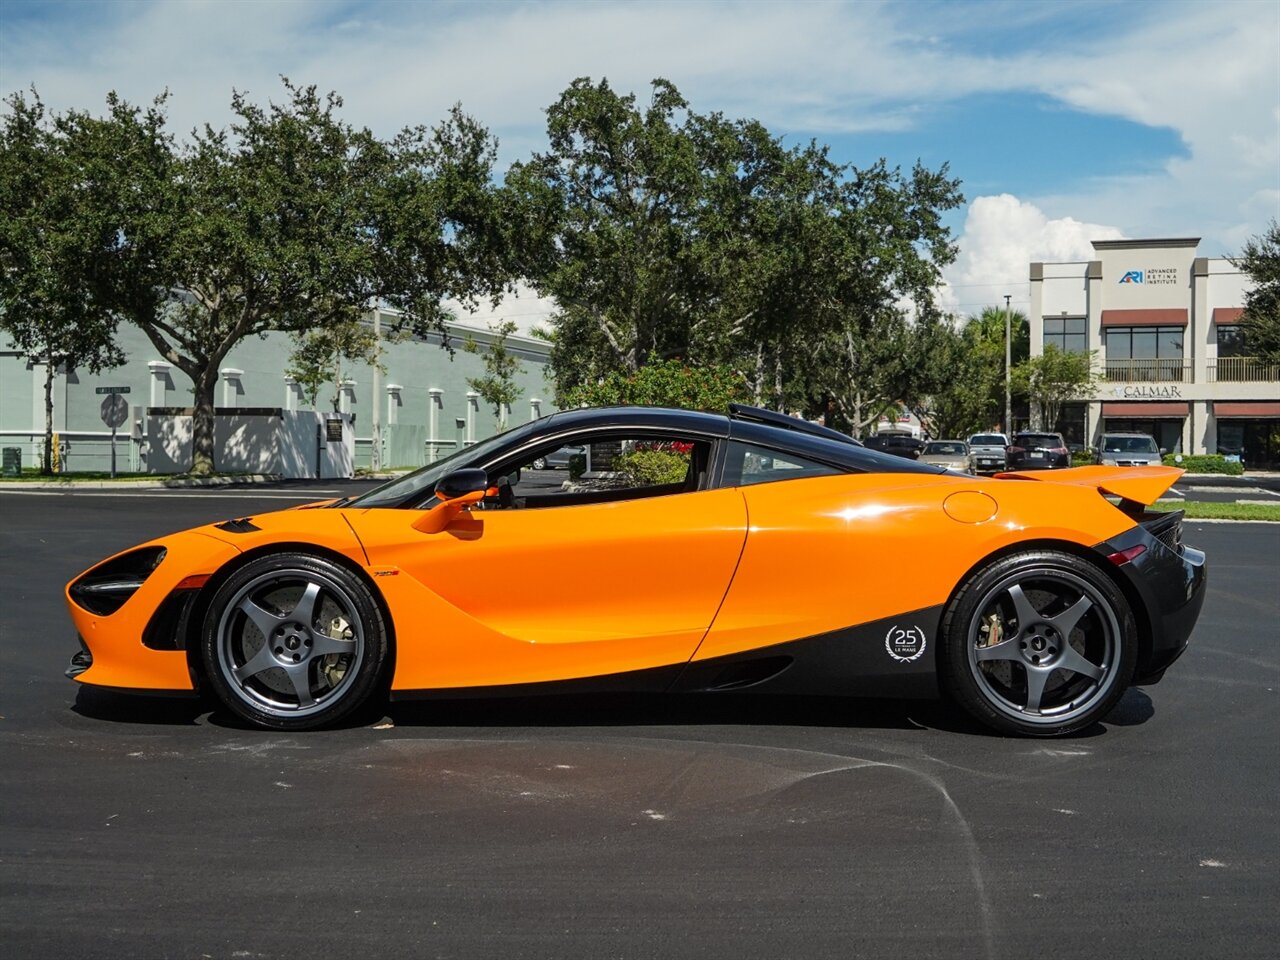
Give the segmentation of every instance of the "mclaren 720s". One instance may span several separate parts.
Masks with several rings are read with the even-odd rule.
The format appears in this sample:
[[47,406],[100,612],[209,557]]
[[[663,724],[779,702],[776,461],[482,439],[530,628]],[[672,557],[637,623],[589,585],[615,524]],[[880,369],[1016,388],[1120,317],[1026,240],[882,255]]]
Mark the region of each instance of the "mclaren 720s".
[[980,478],[874,451],[823,427],[755,408],[734,406],[724,415],[637,406],[559,412],[465,448],[361,496],[235,519],[160,538],[107,559],[71,581],[65,594],[81,643],[67,674],[80,682],[127,691],[211,691],[233,712],[255,726],[294,730],[331,725],[373,697],[517,695],[568,690],[752,691],[900,698],[946,697],[996,731],[1032,736],[1067,735],[1103,718],[1131,684],[1154,684],[1186,647],[1204,597],[1205,554],[1182,544],[1182,514],[1146,511],[1176,481],[1180,469],[1091,467]]

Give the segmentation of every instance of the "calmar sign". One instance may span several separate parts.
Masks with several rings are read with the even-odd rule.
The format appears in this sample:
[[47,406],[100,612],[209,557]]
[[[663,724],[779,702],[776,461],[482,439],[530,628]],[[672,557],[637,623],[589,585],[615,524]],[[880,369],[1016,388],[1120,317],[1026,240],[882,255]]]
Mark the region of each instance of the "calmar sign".
[[1180,388],[1176,385],[1164,385],[1140,384],[1114,388],[1115,395],[1129,399],[1181,399]]

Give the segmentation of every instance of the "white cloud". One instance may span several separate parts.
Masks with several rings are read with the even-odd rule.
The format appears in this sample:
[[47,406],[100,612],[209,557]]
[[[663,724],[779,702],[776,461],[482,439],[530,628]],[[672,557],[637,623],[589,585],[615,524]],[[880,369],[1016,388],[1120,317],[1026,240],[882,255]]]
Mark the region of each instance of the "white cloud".
[[1084,261],[1096,259],[1091,241],[1123,238],[1123,232],[1117,227],[1077,221],[1069,217],[1052,219],[1036,206],[1008,194],[975,198],[971,204],[959,242],[960,252],[956,262],[945,271],[946,282],[938,297],[943,308],[966,315],[980,312],[985,306],[1003,306],[1005,294],[1012,296],[1011,307],[1025,311],[1029,303],[1029,262],[1034,261]]
[[[97,106],[110,88],[139,103],[168,86],[173,129],[184,132],[201,121],[225,124],[233,85],[259,100],[280,96],[279,74],[344,94],[348,117],[386,136],[405,124],[437,122],[456,101],[502,137],[501,163],[526,155],[543,142],[543,111],[574,76],[608,77],[615,88],[644,94],[655,75],[672,79],[699,110],[757,117],[776,133],[810,135],[910,129],[944,105],[970,95],[1009,92],[1046,95],[1074,109],[1175,130],[1187,151],[1158,168],[1021,196],[1021,202],[980,196],[969,212],[962,264],[948,274],[954,282],[990,283],[993,296],[1009,278],[1021,277],[1036,251],[1013,246],[1091,229],[1079,221],[1113,225],[1130,236],[1203,236],[1206,256],[1234,251],[1280,210],[1280,3],[1051,4],[703,3],[499,3],[175,2],[94,6],[79,20],[15,20],[0,31],[0,90],[13,91],[35,83],[52,108]],[[1079,143],[1045,143],[1044,150],[1080,151]],[[970,287],[956,302],[978,300]]]

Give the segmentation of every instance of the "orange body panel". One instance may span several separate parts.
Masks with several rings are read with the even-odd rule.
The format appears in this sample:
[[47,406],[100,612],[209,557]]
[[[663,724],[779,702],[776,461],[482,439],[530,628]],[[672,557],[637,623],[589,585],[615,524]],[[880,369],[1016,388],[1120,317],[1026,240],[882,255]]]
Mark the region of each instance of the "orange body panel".
[[1115,467],[1092,465],[1051,472],[1045,477],[1046,471],[1022,471],[1006,473],[998,476],[1040,480],[1048,480],[1056,484],[1068,484],[1099,489],[1114,495],[1149,505],[1155,502],[1184,473],[1184,469],[1164,466],[1130,467]]
[[[867,474],[765,484],[745,488],[750,528],[737,574],[714,625],[694,657],[697,661],[820,634],[945,602],[964,574],[986,556],[1016,542],[1047,538],[1090,546],[1131,527],[1134,522],[1116,510],[1093,489],[913,474]],[[975,495],[958,498],[967,509],[944,511],[943,503],[957,494]],[[974,511],[984,494],[994,500],[995,510]],[[990,519],[972,521],[987,512]]]
[[322,547],[363,568],[386,601],[396,632],[394,690],[488,686],[599,676],[716,657],[794,640],[944,603],[966,573],[994,551],[1022,542],[1055,539],[1091,547],[1132,527],[1134,521],[1107,502],[1100,491],[1151,504],[1182,474],[1178,469],[1092,467],[1025,475],[1039,482],[916,474],[852,474],[615,502],[531,510],[461,512],[435,534],[413,529],[423,511],[391,509],[288,510],[252,518],[257,529],[238,534],[207,526],[152,541],[168,550],[164,561],[117,613],[101,618],[68,602],[75,625],[93,654],[93,664],[76,679],[90,684],[141,689],[192,689],[186,653],[145,648],[141,635],[160,602],[187,576],[213,573],[238,556],[257,549]]
[[594,676],[686,662],[705,634],[728,587],[742,549],[747,519],[741,491],[727,489],[613,503],[523,511],[480,511],[460,514],[439,534],[423,534],[409,527],[421,513],[376,509],[350,515],[374,566],[403,572],[376,577],[395,618],[398,643],[395,689],[495,685]]
[[108,616],[99,616],[81,608],[67,597],[68,606],[76,629],[93,654],[93,665],[75,679],[88,684],[123,688],[185,690],[193,689],[186,653],[182,651],[152,650],[142,645],[143,633],[153,613],[179,582],[192,573],[211,573],[239,554],[228,543],[197,532],[187,532],[139,546],[157,545],[166,547],[165,560],[134,594],[116,611]]
[[74,679],[87,684],[135,689],[190,690],[194,688],[185,651],[152,650],[141,643],[144,630],[162,600],[187,576],[212,573],[242,553],[257,548],[288,544],[318,545],[344,555],[363,566],[366,558],[341,511],[288,510],[254,517],[254,524],[261,529],[243,534],[225,532],[212,525],[159,538],[147,545],[165,546],[166,558],[132,597],[117,612],[103,618],[86,611],[67,598],[73,622],[93,656],[93,665]]

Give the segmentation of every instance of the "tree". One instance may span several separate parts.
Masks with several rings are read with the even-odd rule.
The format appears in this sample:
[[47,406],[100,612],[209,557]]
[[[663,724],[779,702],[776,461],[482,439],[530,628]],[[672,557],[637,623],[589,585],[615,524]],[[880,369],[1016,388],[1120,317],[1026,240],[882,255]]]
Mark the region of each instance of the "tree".
[[143,114],[111,97],[118,130],[112,157],[134,200],[118,210],[126,263],[119,272],[119,309],[144,331],[159,353],[193,380],[193,474],[213,471],[213,394],[220,366],[231,349],[248,337],[274,331],[313,331],[353,324],[375,302],[397,307],[413,329],[444,331],[443,296],[466,300],[501,288],[490,182],[493,146],[486,132],[457,109],[436,129],[410,128],[386,142],[339,119],[340,97],[286,82],[287,102],[262,109],[237,92],[231,100],[236,119],[229,130],[204,129],[181,147],[167,134],[157,108]]
[[1014,383],[1029,396],[1033,412],[1033,423],[1036,429],[1056,430],[1063,403],[1089,396],[1103,377],[1093,369],[1093,353],[1063,351],[1055,345],[1047,345],[1042,355],[1030,357],[1014,370]]
[[913,335],[904,315],[895,308],[877,311],[866,323],[847,322],[834,335],[819,338],[814,346],[809,370],[813,379],[805,392],[827,398],[820,406],[827,425],[855,436],[866,436],[869,427],[892,410],[898,409],[909,386],[920,381],[917,350],[907,348]]
[[514,321],[507,320],[490,326],[492,339],[487,348],[482,348],[469,333],[464,344],[464,351],[473,354],[480,354],[483,350],[484,377],[467,378],[468,385],[479,394],[482,399],[493,408],[496,429],[501,432],[507,428],[507,417],[511,406],[519,397],[519,390],[515,383],[515,376],[524,370],[518,359],[506,347],[507,338],[518,329]]
[[8,110],[0,135],[0,326],[30,361],[46,364],[44,389],[45,421],[42,473],[52,473],[53,381],[59,368],[87,367],[93,373],[124,363],[125,357],[114,341],[118,319],[103,285],[101,263],[116,252],[115,222],[105,215],[101,198],[118,190],[112,169],[98,162],[97,140],[104,133],[102,124],[79,114],[50,118],[37,94],[28,99],[17,93],[5,100]]
[[933,438],[962,438],[986,428],[1003,407],[1003,320],[1002,316],[1000,342],[988,340],[984,326],[971,320],[959,328],[951,317],[915,329],[908,353],[913,370],[914,389],[907,393],[913,398],[907,404]]
[[659,360],[651,356],[646,364],[633,373],[614,372],[594,383],[581,385],[569,390],[560,401],[562,406],[596,406],[641,405],[658,406],[726,413],[731,402],[745,402],[750,396],[749,385],[742,374],[725,365],[692,367],[677,359]]
[[864,170],[834,163],[818,143],[788,148],[757,121],[694,113],[672,83],[655,79],[647,109],[601,83],[579,78],[548,111],[549,151],[510,169],[504,192],[516,234],[511,244],[518,270],[560,304],[552,360],[558,391],[567,391],[614,372],[633,373],[650,358],[678,358],[692,365],[724,363],[749,376],[754,401],[785,410],[820,405],[841,391],[852,369],[867,371],[866,336],[907,298],[923,316],[932,310],[932,289],[955,251],[939,213],[961,202],[955,181],[918,165],[907,175],[881,161]]
[[1241,256],[1231,261],[1249,276],[1254,285],[1245,295],[1245,308],[1241,321],[1249,351],[1268,365],[1280,365],[1280,223],[1273,219],[1266,233],[1248,240]]
[[327,327],[296,333],[294,337],[295,347],[290,356],[287,374],[298,382],[308,403],[315,409],[320,390],[327,384],[332,384],[334,391],[331,398],[332,410],[339,412],[341,384],[345,378],[344,367],[356,362],[381,368],[382,341],[369,326],[360,320],[343,320]]
[[689,227],[698,203],[702,171],[688,119],[680,120],[688,104],[671,83],[655,80],[648,110],[638,110],[633,96],[618,96],[604,80],[597,85],[581,77],[546,111],[550,151],[514,165],[505,177],[521,270],[542,292],[554,295],[567,321],[601,342],[613,369],[632,372],[651,354],[661,356],[684,351],[691,282],[692,239]]

